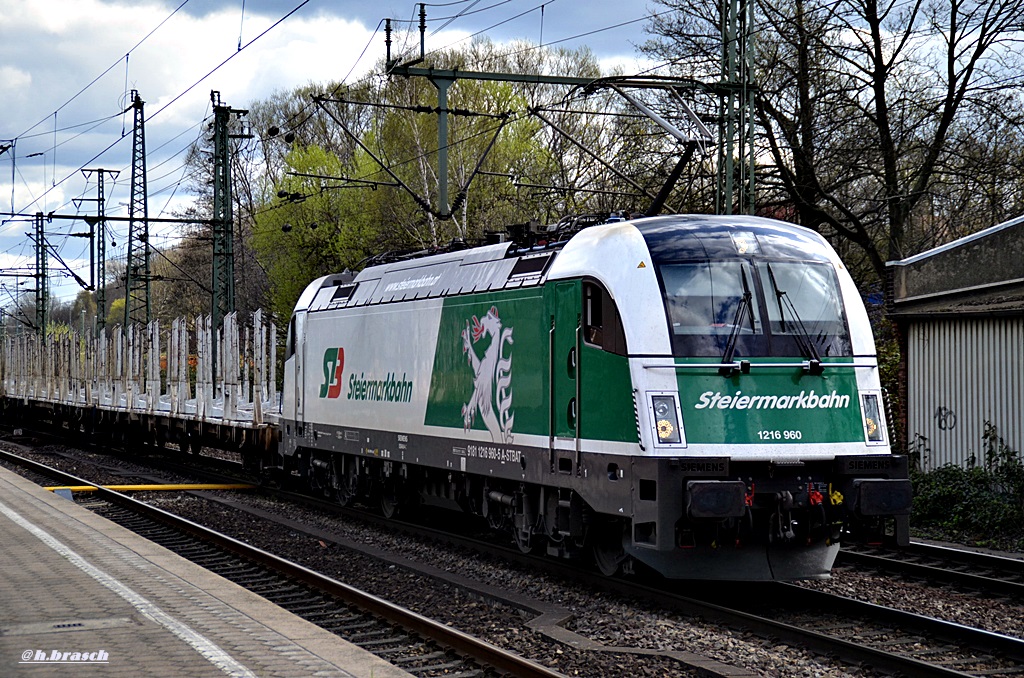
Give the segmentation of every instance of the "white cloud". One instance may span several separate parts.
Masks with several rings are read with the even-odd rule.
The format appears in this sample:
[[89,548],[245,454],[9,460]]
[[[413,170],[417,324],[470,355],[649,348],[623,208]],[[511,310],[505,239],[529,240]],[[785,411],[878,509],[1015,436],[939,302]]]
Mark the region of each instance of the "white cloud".
[[30,87],[32,80],[31,73],[16,67],[8,65],[0,65],[0,82],[3,82],[6,90],[25,88]]
[[[387,16],[408,20],[415,6],[410,0],[370,3],[345,0],[310,4],[275,26],[282,16],[297,4],[258,0],[246,3],[244,18],[237,0],[211,0],[189,3],[175,13],[180,0],[0,0],[0,82],[4,87],[0,110],[0,139],[18,138],[12,204],[10,153],[0,154],[0,211],[16,210],[74,212],[73,199],[95,197],[95,179],[86,182],[78,167],[101,167],[122,172],[118,180],[107,184],[108,214],[125,215],[130,182],[132,115],[126,114],[128,90],[137,89],[145,102],[151,216],[182,205],[190,196],[170,189],[180,175],[181,157],[173,157],[208,130],[201,123],[210,113],[210,90],[219,90],[223,103],[245,109],[254,101],[302,85],[343,79],[356,80],[372,70],[385,54],[383,29],[374,35],[377,22]],[[543,35],[551,40],[617,23],[616,13],[633,18],[644,11],[627,3],[595,0],[594,11],[582,13],[568,1],[549,7]],[[620,29],[613,36],[600,32],[584,40],[598,51],[603,68],[618,64],[631,73],[636,59],[626,54],[632,37]],[[487,14],[456,21],[442,33],[427,33],[428,50],[449,45],[500,22]],[[537,13],[485,33],[495,39],[536,38],[542,27]],[[30,224],[0,226],[0,268],[4,253],[32,252],[24,233]],[[418,32],[405,32],[408,24],[396,23],[394,57],[406,47],[418,52]],[[80,211],[94,214],[95,204],[84,203]],[[520,11],[502,7],[503,19]],[[606,38],[615,46],[600,50]],[[246,48],[238,52],[239,39]]]

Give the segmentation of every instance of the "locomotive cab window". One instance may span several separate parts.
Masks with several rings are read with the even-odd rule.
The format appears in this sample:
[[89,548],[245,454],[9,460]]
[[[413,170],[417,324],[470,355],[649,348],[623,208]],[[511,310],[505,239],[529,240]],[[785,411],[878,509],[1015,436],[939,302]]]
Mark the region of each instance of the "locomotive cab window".
[[621,320],[614,301],[606,291],[597,282],[588,281],[583,283],[583,338],[586,343],[599,347],[606,351],[620,355],[626,355],[626,344]]
[[663,272],[670,318],[673,334],[730,334],[735,326],[741,334],[756,334],[760,332],[759,306],[753,293],[752,277],[747,263],[738,261],[721,261],[678,264],[664,267]]
[[659,268],[674,353],[678,356],[734,357],[799,356],[815,359],[851,355],[852,347],[836,275],[829,263],[792,260],[737,259],[664,263]]
[[738,355],[762,355],[766,353],[765,338],[762,329],[761,306],[750,261],[742,260],[718,260],[666,264],[660,267],[670,330],[677,355],[721,356],[732,341]]
[[810,343],[821,357],[849,355],[852,349],[840,294],[834,272],[829,264],[806,262],[774,261],[757,264],[765,296],[770,332],[777,342],[785,342],[791,345],[802,340]]

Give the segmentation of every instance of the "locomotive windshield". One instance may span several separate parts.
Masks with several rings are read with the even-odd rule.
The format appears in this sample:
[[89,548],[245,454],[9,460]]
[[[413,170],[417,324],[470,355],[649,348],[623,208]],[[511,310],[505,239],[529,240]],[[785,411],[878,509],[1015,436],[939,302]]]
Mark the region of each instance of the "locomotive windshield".
[[732,334],[735,325],[739,334],[761,334],[759,304],[752,295],[749,303],[744,301],[746,293],[752,290],[753,286],[749,263],[740,261],[706,261],[663,266],[661,271],[666,293],[666,302],[673,333],[680,335],[716,336]]
[[809,358],[850,356],[852,349],[836,277],[830,264],[823,262],[728,259],[667,263],[659,265],[675,356],[699,356],[720,358],[730,351],[735,357],[802,356]]

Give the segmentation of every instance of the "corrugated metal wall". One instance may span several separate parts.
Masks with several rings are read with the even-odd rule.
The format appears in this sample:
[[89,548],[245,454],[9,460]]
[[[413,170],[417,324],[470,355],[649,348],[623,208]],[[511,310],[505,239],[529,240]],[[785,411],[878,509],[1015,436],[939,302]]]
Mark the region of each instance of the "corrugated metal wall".
[[964,466],[972,454],[983,464],[985,421],[991,422],[1010,448],[1024,453],[1024,317],[934,320],[910,323],[908,330],[908,439],[912,450],[917,449],[921,456],[922,468],[929,470],[950,463]]

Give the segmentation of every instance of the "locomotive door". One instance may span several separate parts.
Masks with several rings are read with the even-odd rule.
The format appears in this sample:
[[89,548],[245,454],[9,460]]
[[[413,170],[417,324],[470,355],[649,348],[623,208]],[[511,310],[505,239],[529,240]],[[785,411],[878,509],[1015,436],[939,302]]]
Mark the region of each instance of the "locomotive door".
[[[551,308],[551,353],[549,357],[549,375],[551,388],[550,409],[551,444],[553,448],[566,449],[564,439],[575,439],[574,449],[578,448],[579,423],[580,417],[579,405],[580,399],[579,359],[581,322],[580,281],[556,283]],[[558,445],[558,439],[563,439],[562,445]]]
[[294,329],[295,355],[295,374],[294,397],[295,406],[294,419],[298,425],[303,421],[304,401],[304,380],[305,336],[306,312],[297,312],[294,316],[295,324]]

